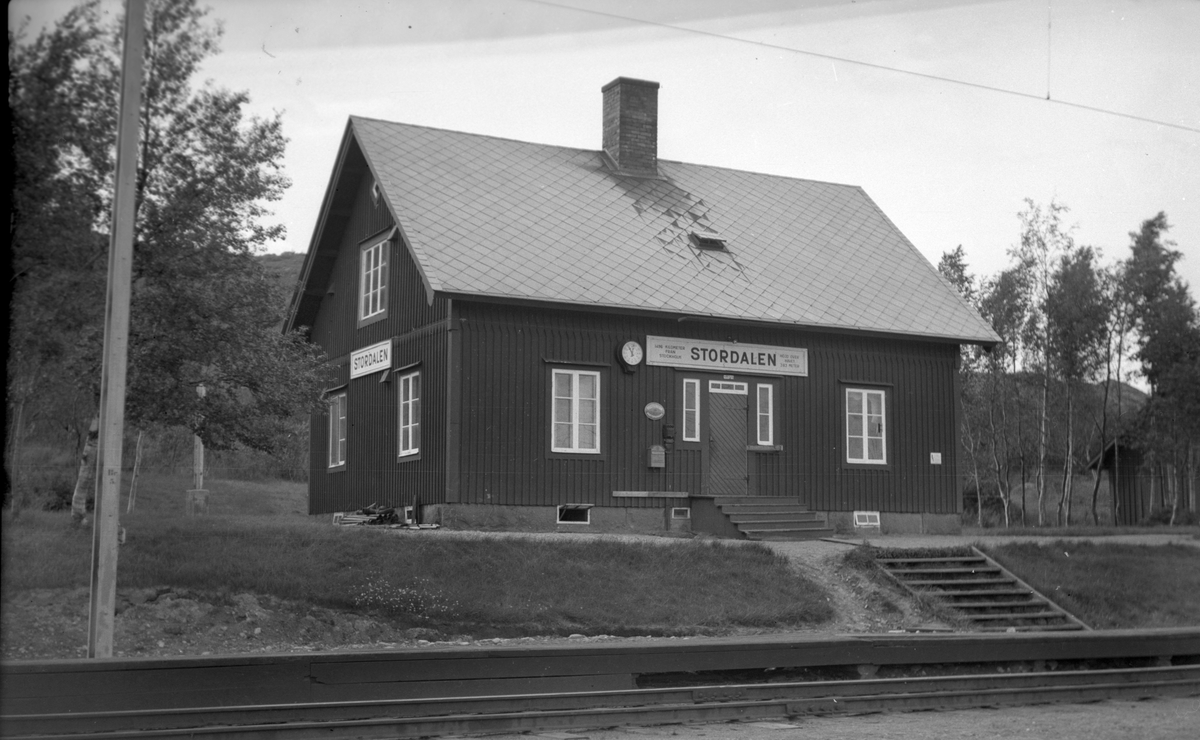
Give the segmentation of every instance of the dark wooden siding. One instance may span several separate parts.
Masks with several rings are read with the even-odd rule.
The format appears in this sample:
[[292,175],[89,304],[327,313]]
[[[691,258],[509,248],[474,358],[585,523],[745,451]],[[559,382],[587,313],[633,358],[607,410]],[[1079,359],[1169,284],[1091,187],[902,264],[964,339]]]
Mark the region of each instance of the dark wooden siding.
[[[661,507],[670,499],[614,499],[611,492],[631,490],[704,492],[705,446],[677,444],[668,454],[666,469],[650,469],[646,462],[649,446],[661,443],[663,423],[675,419],[680,401],[677,369],[643,365],[626,375],[614,357],[617,345],[632,338],[644,343],[646,334],[808,348],[810,373],[806,378],[785,377],[778,382],[776,435],[781,452],[750,453],[751,493],[802,497],[815,509],[952,513],[959,510],[954,386],[956,345],[733,325],[459,302],[462,321],[462,358],[461,501],[513,505],[549,505],[561,503]],[[553,456],[549,450],[549,367],[558,362],[602,371],[602,454],[598,458]],[[889,466],[885,469],[857,469],[844,464],[844,390],[848,382],[884,388],[888,393]],[[642,410],[650,400],[664,404],[668,414],[662,423],[647,420]],[[930,465],[930,452],[942,453],[942,465]],[[688,377],[721,377],[688,372]],[[737,380],[753,380],[753,375],[738,375]]]
[[371,178],[365,175],[357,185],[357,194],[347,228],[342,236],[327,291],[311,330],[310,340],[322,347],[330,358],[340,358],[355,350],[448,318],[447,298],[436,298],[431,305],[418,269],[401,237],[397,235],[390,240],[388,247],[388,318],[357,328],[356,316],[359,285],[359,250],[365,241],[387,232],[396,224],[383,201],[374,204],[371,197]]
[[[448,381],[447,353],[449,301],[440,297],[430,304],[417,267],[399,235],[389,241],[387,317],[358,329],[356,319],[360,246],[366,240],[387,232],[395,224],[384,203],[372,203],[369,175],[357,182],[357,195],[342,238],[327,292],[312,327],[311,337],[338,367],[336,385],[346,385],[349,402],[346,469],[330,473],[327,468],[328,420],[324,413],[313,414],[311,430],[309,508],[311,514],[354,510],[372,503],[408,504],[416,499],[422,504],[444,502],[446,490],[447,385]],[[419,362],[422,385],[421,400],[422,450],[418,459],[398,459],[398,386],[394,372],[387,371],[388,382],[380,382],[383,372],[348,380],[348,356],[352,351],[389,339],[393,339],[393,368],[405,368]]]

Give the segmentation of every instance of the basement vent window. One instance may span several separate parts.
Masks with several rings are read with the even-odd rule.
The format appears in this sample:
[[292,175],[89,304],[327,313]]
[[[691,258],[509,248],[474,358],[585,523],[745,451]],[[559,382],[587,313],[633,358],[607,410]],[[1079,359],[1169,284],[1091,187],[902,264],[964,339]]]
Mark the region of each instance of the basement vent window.
[[577,524],[590,525],[590,514],[591,504],[565,504],[557,507],[557,523],[562,524]]
[[672,519],[690,519],[690,507],[672,507],[671,514]]
[[715,232],[700,232],[692,231],[689,235],[692,242],[697,248],[707,250],[726,251],[728,247],[726,238]]
[[857,528],[880,528],[880,513],[877,511],[854,511],[854,526]]

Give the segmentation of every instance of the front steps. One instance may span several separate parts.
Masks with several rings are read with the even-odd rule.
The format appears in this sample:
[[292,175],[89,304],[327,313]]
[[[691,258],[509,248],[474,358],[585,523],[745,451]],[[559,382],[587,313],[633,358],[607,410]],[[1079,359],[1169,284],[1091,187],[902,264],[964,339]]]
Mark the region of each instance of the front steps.
[[1086,630],[1086,625],[1039,593],[974,547],[960,556],[926,557],[915,551],[909,556],[892,551],[877,560],[886,572],[911,592],[932,596],[964,618],[974,630],[989,632]]
[[[813,512],[798,498],[755,496],[717,496],[705,499],[705,503],[711,502],[711,508],[702,505],[708,512],[697,512],[699,501],[693,500],[693,527],[722,537],[756,540],[808,540],[834,536],[834,532],[823,513]],[[697,514],[707,513],[706,517]]]

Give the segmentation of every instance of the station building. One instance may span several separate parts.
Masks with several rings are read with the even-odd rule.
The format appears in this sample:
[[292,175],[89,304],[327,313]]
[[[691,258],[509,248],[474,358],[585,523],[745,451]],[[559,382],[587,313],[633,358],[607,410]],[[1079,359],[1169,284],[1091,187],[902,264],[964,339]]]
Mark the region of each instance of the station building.
[[449,526],[544,530],[658,531],[688,528],[728,536],[755,536],[753,521],[779,520],[796,507],[816,514],[821,529],[850,528],[854,515],[887,531],[956,531],[961,509],[957,362],[961,344],[993,344],[998,338],[859,187],[662,160],[657,157],[658,83],[620,77],[602,88],[601,149],[581,150],[356,117],[349,119],[286,326],[301,329],[331,357],[336,373],[311,430],[310,514],[351,511],[373,503],[412,507],[412,517]]

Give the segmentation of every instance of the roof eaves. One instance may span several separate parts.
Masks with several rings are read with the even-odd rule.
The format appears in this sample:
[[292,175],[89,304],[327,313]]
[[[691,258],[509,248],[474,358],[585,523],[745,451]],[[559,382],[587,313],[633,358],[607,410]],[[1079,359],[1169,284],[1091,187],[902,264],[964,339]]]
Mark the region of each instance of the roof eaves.
[[895,232],[902,240],[904,245],[912,252],[919,263],[928,266],[941,283],[950,291],[961,307],[981,323],[982,327],[986,330],[987,336],[968,341],[967,343],[978,344],[988,349],[1001,342],[1001,338],[990,325],[974,307],[970,305],[928,261],[891,219],[866,192],[861,186],[853,186],[858,189],[865,200],[877,213]]
[[[405,227],[399,211],[389,190],[390,181],[382,177],[369,149],[363,145],[356,132],[354,135],[372,176],[377,184],[405,247],[409,250],[426,291],[427,302],[432,305],[436,293],[442,290],[443,284],[430,267],[431,261],[422,248],[411,239]],[[355,116],[351,116],[348,124],[352,130],[356,121],[365,119]]]
[[328,220],[337,183],[341,178],[353,138],[350,122],[348,120],[343,135],[321,206],[297,284],[293,292],[287,319],[284,324],[283,330],[285,334],[298,328],[296,324],[304,295],[312,293],[310,282],[318,276],[313,274],[312,269],[319,250],[319,244]]
[[569,307],[578,310],[600,309],[628,313],[642,312],[671,315],[681,321],[689,318],[715,321],[745,323],[822,332],[834,332],[857,333],[873,336],[916,339],[948,343],[981,345],[989,348],[996,343],[984,337],[949,334],[911,332],[830,322],[814,323],[765,318],[758,316],[726,314],[711,312],[684,312],[668,307],[607,302],[596,300],[586,302],[532,297],[507,294],[465,290],[438,291],[442,296],[462,299],[555,308]]

